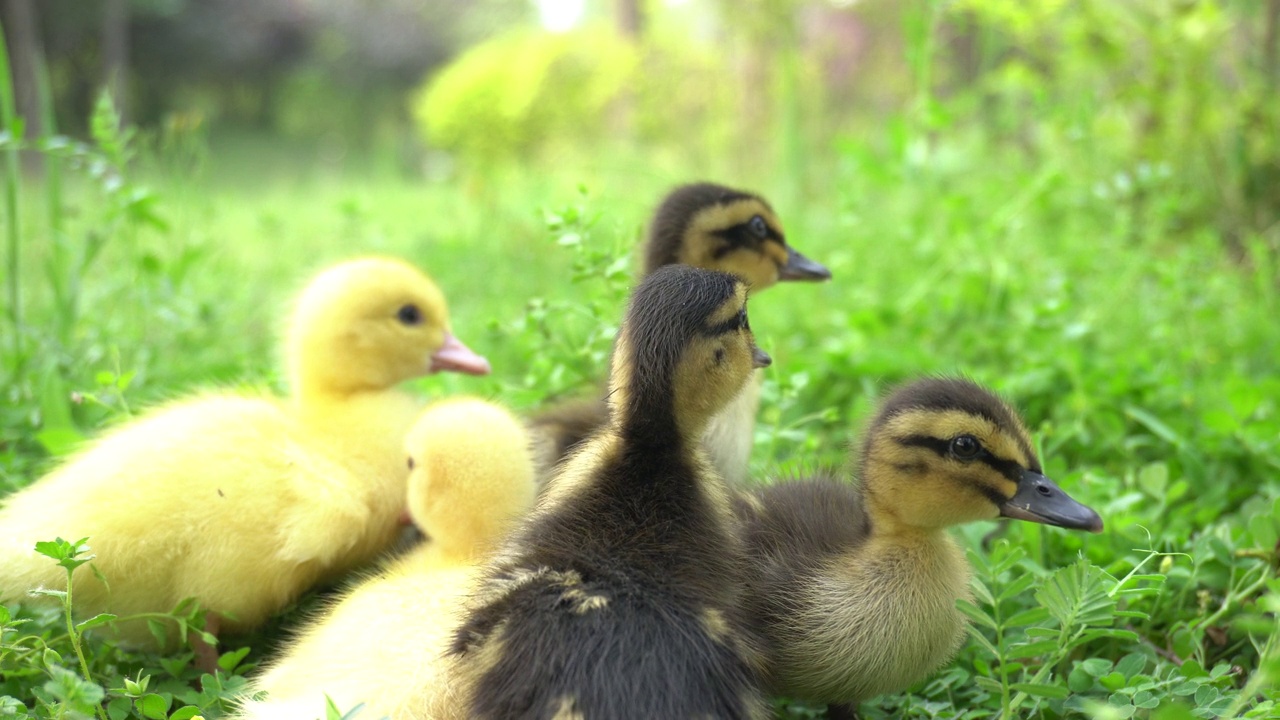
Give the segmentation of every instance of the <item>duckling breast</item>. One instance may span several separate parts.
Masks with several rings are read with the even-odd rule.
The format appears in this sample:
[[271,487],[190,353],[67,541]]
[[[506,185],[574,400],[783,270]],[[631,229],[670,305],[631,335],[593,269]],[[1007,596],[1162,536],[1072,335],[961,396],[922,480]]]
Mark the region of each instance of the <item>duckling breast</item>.
[[845,555],[835,556],[812,572],[808,582],[797,583],[791,609],[780,611],[770,639],[774,644],[773,681],[780,692],[826,702],[859,702],[886,693],[900,691],[945,664],[959,648],[964,636],[965,619],[955,606],[957,598],[969,599],[969,568],[957,544],[947,535],[909,544],[876,539]]
[[713,417],[702,437],[702,441],[711,463],[727,482],[733,485],[746,483],[754,437],[756,419],[764,375],[762,371],[756,370],[741,392],[719,413]]

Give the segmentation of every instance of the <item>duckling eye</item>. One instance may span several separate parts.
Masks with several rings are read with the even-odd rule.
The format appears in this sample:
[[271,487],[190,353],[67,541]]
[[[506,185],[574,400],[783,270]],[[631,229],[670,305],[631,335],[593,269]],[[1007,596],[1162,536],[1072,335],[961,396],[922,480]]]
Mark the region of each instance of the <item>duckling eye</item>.
[[417,325],[421,323],[423,319],[421,310],[415,304],[407,304],[399,308],[396,314],[397,319],[402,323],[406,325]]
[[407,462],[407,467],[411,472],[415,467],[415,463],[413,457],[408,457]]
[[749,320],[745,308],[738,313],[738,328],[744,330],[749,330]]
[[765,239],[768,235],[768,228],[766,223],[761,216],[757,215],[751,218],[748,222],[748,229],[753,236],[760,239]]
[[961,435],[952,439],[950,443],[950,451],[952,455],[960,459],[971,459],[977,456],[982,451],[982,447],[979,441],[971,435]]

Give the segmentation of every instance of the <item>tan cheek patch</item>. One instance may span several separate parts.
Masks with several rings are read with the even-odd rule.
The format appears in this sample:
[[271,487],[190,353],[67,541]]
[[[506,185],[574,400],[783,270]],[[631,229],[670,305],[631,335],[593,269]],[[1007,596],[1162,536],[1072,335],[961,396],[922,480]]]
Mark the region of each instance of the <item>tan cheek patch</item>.
[[756,292],[776,284],[779,274],[778,265],[764,255],[752,250],[743,249],[734,251],[716,260],[713,268],[736,275],[749,283],[751,292]]
[[704,234],[690,235],[686,237],[695,237],[697,241],[686,241],[682,246],[677,254],[677,261],[681,264],[707,269],[718,269],[718,262],[714,256],[715,252],[725,241]]
[[[725,383],[724,372],[727,368],[715,366],[713,354],[720,343],[706,339],[686,348],[678,364],[673,390],[674,397],[673,408],[676,420],[682,427],[687,428],[690,422],[705,422],[718,407],[719,394],[716,387]],[[730,360],[731,350],[726,346],[726,363]]]
[[941,528],[977,520],[998,517],[999,508],[975,488],[967,487],[963,483],[942,481],[927,481],[908,486],[895,501],[896,513],[901,521],[916,527]]
[[781,267],[786,265],[788,261],[788,254],[786,248],[778,242],[772,241],[768,241],[763,245],[765,254],[776,266]]

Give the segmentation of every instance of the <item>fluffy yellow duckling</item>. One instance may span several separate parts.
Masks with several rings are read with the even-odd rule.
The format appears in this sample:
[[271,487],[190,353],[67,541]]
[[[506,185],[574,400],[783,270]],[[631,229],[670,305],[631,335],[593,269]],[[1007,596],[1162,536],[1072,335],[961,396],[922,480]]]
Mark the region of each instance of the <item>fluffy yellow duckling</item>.
[[[64,570],[32,550],[37,540],[88,538],[106,585],[86,568],[75,573],[74,599],[79,613],[111,612],[120,616],[169,610],[186,597],[195,597],[210,613],[210,630],[247,631],[315,583],[332,578],[382,551],[393,540],[404,503],[407,472],[400,443],[421,407],[414,398],[395,389],[399,382],[439,370],[486,373],[489,364],[451,335],[444,298],[435,284],[418,270],[396,259],[368,258],[341,263],[319,274],[300,295],[289,326],[285,345],[292,397],[207,394],[169,404],[110,432],[51,473],[4,500],[0,513],[0,594],[17,599],[33,588],[62,586]],[[150,643],[144,622],[117,625],[127,642]]]
[[317,620],[255,684],[254,691],[267,691],[268,699],[246,703],[238,716],[242,720],[311,720],[324,715],[326,694],[345,712],[364,702],[360,717],[426,718],[416,696],[422,689],[439,684],[437,659],[447,648],[479,560],[493,548],[510,527],[532,507],[535,494],[534,467],[524,426],[504,409],[480,400],[460,399],[432,405],[415,424],[406,441],[410,467],[409,505],[412,518],[432,539],[394,563],[380,575],[359,586]]

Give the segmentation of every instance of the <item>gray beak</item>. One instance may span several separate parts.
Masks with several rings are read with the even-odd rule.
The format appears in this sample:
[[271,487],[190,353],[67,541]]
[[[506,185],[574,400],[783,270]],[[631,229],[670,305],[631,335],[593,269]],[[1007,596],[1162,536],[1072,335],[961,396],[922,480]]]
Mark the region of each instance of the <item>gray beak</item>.
[[808,258],[788,247],[788,254],[787,263],[780,269],[779,281],[823,281],[831,278],[831,272],[823,265]]
[[771,356],[759,348],[754,346],[753,351],[753,367],[758,369],[761,368],[768,367],[772,362]]
[[1103,521],[1095,511],[1073,499],[1051,480],[1043,475],[1029,470],[1024,470],[1016,493],[1000,507],[1000,515],[1007,517],[1071,529],[1086,530],[1099,534],[1103,529]]

